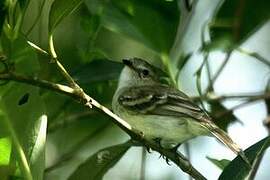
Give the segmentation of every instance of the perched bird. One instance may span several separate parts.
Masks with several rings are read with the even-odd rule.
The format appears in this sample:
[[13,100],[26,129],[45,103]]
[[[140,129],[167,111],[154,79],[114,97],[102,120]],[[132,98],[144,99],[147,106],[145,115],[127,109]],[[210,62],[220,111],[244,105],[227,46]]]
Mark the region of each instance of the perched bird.
[[214,124],[209,116],[186,95],[177,89],[164,84],[160,83],[158,75],[158,69],[140,58],[133,58],[131,59],[124,59],[123,62],[125,65],[120,75],[118,87],[114,95],[112,105],[113,111],[123,119],[129,123],[132,127],[142,132],[145,138],[150,141],[158,139],[162,148],[172,148],[190,139],[200,135],[213,135],[232,150],[235,153],[240,155],[244,161],[249,162],[239,146],[221,129]]

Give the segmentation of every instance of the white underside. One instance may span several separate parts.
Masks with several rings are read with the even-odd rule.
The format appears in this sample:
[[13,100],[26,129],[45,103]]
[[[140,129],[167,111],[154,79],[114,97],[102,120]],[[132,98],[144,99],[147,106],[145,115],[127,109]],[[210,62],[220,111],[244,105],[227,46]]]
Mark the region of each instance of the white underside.
[[145,138],[151,140],[156,138],[160,138],[162,147],[173,147],[190,139],[199,135],[204,135],[208,134],[208,131],[198,123],[194,120],[189,118],[180,118],[169,116],[168,117],[155,115],[139,115],[121,114],[120,116],[130,124],[134,128],[144,133]]

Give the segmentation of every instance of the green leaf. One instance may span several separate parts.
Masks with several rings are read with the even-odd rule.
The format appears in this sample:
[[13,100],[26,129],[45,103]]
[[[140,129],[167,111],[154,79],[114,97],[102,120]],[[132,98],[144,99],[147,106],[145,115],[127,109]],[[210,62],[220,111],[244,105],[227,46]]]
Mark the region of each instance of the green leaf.
[[81,27],[80,35],[80,39],[77,39],[77,47],[79,51],[79,54],[81,58],[84,62],[90,62],[94,59],[99,58],[106,58],[105,54],[100,50],[102,49],[98,49],[95,47],[96,43],[96,39],[101,28],[101,19],[100,15],[91,13],[85,4],[82,4],[82,6],[80,9],[81,14],[80,19],[80,29]]
[[11,69],[15,69],[17,73],[22,73],[26,75],[35,75],[40,69],[39,63],[38,61],[36,52],[27,44],[27,40],[25,37],[19,36],[16,40],[12,41],[5,36],[3,35],[1,38],[1,42],[3,50],[3,54],[6,56],[7,62],[9,65]]
[[0,138],[0,166],[3,165],[8,165],[9,163],[10,156],[11,152],[11,142],[9,138]]
[[[2,20],[1,18],[3,18],[5,18],[3,29],[5,33],[5,34],[10,40],[14,40],[18,38],[21,28],[23,22],[23,18],[25,14],[27,7],[29,3],[29,0],[18,0],[14,1],[10,0],[2,0],[2,2],[0,5],[0,16],[1,14],[2,16],[4,11],[6,13],[6,19],[5,17],[5,16],[1,17],[0,23]],[[4,7],[2,5],[7,6],[3,8]],[[1,29],[0,31],[1,33]]]
[[232,161],[225,159],[218,160],[213,158],[207,157],[206,158],[218,167],[222,170]]
[[19,3],[21,8],[23,9],[27,7],[25,6],[28,5],[29,1],[29,0],[18,0]]
[[[30,172],[35,179],[40,180],[43,176],[43,172],[45,164],[45,158],[44,154],[46,135],[47,119],[45,113],[43,104],[38,92],[38,88],[33,87],[15,83],[13,83],[9,90],[4,93],[1,99],[0,107],[9,127],[9,132],[13,141],[16,141],[17,145],[15,147],[17,153],[15,155],[17,158],[17,160],[21,159],[19,151],[23,150],[24,156],[26,157],[27,163],[30,168]],[[18,105],[18,101],[25,92],[28,92],[30,95],[28,102],[22,106]],[[21,170],[25,168],[26,165],[25,162],[20,162]]]
[[[43,179],[43,175],[45,163],[45,143],[46,137],[47,119],[43,102],[39,94],[39,88],[19,83],[11,82],[9,82],[0,89],[0,109],[1,115],[0,124],[4,124],[6,128],[6,133],[12,140],[14,147],[12,147],[12,157],[14,157],[18,163],[23,176],[27,179],[31,179],[31,177],[37,180]],[[19,37],[13,41],[9,41],[9,39],[3,37],[5,42],[3,47],[4,53],[7,57],[7,62],[16,72],[31,75],[38,73],[39,67],[36,54],[27,44],[25,38]]]
[[240,156],[238,156],[228,165],[226,167],[222,173],[219,178],[219,180],[229,180],[227,179],[234,180],[241,180],[246,178],[251,171],[253,171],[253,167],[257,160],[261,158],[263,155],[265,151],[270,145],[270,138],[269,136],[253,145],[246,150],[245,149],[245,153],[249,161],[252,165],[252,168],[249,168],[246,163],[242,160]]
[[[88,7],[92,13],[100,13],[102,22],[103,26],[108,29],[114,32],[120,33],[141,43],[147,47],[159,53],[167,53],[171,47],[175,36],[178,22],[179,14],[176,1],[171,2],[167,2],[163,0],[123,0],[119,1],[117,0],[109,1],[105,3],[101,4],[98,0],[93,0],[87,2]],[[102,14],[98,9],[103,9]]]
[[83,10],[83,15],[81,17],[81,26],[83,30],[87,33],[88,37],[92,39],[96,34],[99,28],[101,23],[100,16],[98,15],[89,13],[88,9],[84,6],[83,5],[82,12]]
[[209,103],[211,107],[211,116],[213,117],[213,121],[214,121],[216,125],[224,130],[228,130],[227,129],[229,125],[230,124],[236,121],[239,121],[237,117],[231,112],[227,109],[219,102],[214,101],[216,102],[211,102]]
[[81,0],[55,0],[52,5],[49,14],[49,34],[52,34],[54,30],[61,21],[67,16],[77,9],[83,1]]
[[7,12],[5,5],[5,1],[3,0],[1,1],[0,2],[0,34],[1,36],[2,29],[4,22]]
[[[131,146],[132,145],[130,141],[127,142],[122,144],[109,147],[101,150],[96,153],[89,158],[77,168],[73,174],[68,178],[68,180],[89,179],[101,180],[104,174],[117,163],[126,152]],[[89,173],[89,170],[91,170],[91,173]]]
[[211,28],[211,34],[214,44],[217,45],[219,44],[223,46],[223,49],[231,48],[233,45],[238,44],[248,37],[252,33],[255,31],[264,23],[270,18],[270,13],[269,9],[270,5],[270,2],[266,0],[257,1],[251,0],[244,0],[246,1],[238,0],[232,1],[225,1],[218,13],[213,24]]
[[102,59],[98,60],[95,60],[89,63],[77,68],[72,74],[73,74],[74,79],[83,84],[86,84],[96,82],[106,81],[113,80],[117,80],[123,67],[123,64],[120,63],[107,60],[103,60]]
[[[59,157],[69,158],[73,156],[76,151],[85,143],[95,136],[95,134],[102,132],[106,126],[110,124],[109,118],[102,114],[95,112],[91,112],[87,115],[85,111],[79,112],[68,112],[71,108],[75,108],[73,104],[72,106],[64,108],[62,113],[59,117],[57,121],[50,125],[50,137],[49,135],[50,140],[54,142],[55,146],[58,150]],[[69,140],[69,143],[62,142],[64,137]],[[72,116],[74,117],[72,120]]]
[[8,180],[12,179],[13,180],[13,177],[15,178],[14,179],[14,180],[16,179],[21,180],[22,178],[19,177],[17,178],[14,177],[16,176],[13,176],[14,172],[15,172],[16,168],[15,166],[7,165],[0,165],[0,174],[1,180]]

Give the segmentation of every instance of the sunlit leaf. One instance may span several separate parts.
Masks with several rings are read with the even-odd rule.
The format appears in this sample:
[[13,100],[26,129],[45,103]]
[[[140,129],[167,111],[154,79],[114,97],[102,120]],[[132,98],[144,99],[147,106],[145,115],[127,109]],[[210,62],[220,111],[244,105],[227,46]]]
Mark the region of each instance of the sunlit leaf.
[[219,178],[221,180],[229,180],[227,179],[234,180],[241,180],[245,179],[250,172],[253,171],[254,167],[253,167],[257,160],[262,157],[265,151],[270,145],[270,137],[267,137],[253,145],[246,150],[245,149],[245,153],[249,161],[252,165],[252,168],[251,168],[242,160],[240,156],[238,156],[228,165],[226,167],[222,173]]
[[11,142],[9,138],[0,138],[0,165],[7,165],[9,164],[9,160],[11,152]]
[[55,0],[52,5],[50,10],[49,17],[49,33],[51,34],[59,23],[64,19],[62,18],[64,18],[70,14],[79,7],[82,2],[82,0]]
[[[86,179],[93,179],[98,180],[102,179],[103,175],[118,162],[121,158],[131,146],[131,142],[126,142],[126,143],[106,148],[103,149],[99,151],[86,160],[83,164],[80,165],[72,175],[68,178],[69,180]],[[89,173],[89,170],[91,170],[91,173]]]

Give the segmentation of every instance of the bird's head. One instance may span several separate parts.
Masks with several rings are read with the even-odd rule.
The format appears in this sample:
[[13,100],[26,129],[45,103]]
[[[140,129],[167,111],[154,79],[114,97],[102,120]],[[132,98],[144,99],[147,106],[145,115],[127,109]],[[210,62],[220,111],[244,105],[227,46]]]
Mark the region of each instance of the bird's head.
[[121,73],[119,81],[119,86],[130,86],[151,85],[157,83],[159,78],[158,71],[162,71],[157,69],[159,68],[154,67],[144,60],[139,58],[132,58],[130,59],[123,59],[123,63],[125,66]]

